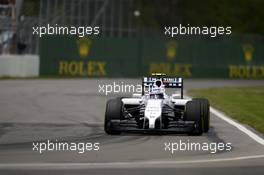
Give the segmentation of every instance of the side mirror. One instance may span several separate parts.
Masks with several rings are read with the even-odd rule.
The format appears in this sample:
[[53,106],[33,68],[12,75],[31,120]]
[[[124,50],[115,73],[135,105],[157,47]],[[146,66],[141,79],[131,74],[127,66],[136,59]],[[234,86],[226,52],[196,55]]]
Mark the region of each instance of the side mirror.
[[141,98],[143,96],[141,94],[137,93],[136,93],[131,96],[134,98]]
[[178,99],[181,98],[181,94],[172,94],[172,98],[174,99]]

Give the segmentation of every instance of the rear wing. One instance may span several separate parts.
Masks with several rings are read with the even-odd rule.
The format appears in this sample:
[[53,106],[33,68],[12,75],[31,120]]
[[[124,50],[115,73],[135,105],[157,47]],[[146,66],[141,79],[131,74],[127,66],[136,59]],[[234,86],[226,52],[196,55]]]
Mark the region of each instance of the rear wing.
[[181,90],[181,98],[183,98],[183,78],[181,77],[174,77],[158,76],[150,76],[148,77],[143,77],[142,80],[142,95],[144,95],[145,89],[145,87],[151,87],[155,84],[156,80],[160,80],[162,81],[165,88],[177,88]]

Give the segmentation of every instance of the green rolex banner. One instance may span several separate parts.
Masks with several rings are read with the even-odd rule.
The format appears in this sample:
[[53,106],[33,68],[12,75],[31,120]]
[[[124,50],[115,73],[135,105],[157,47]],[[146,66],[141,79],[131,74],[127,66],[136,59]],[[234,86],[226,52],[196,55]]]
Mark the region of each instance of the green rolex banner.
[[170,40],[162,38],[145,38],[141,39],[135,38],[82,38],[54,36],[40,38],[40,76],[47,76],[76,77],[136,77],[144,75],[148,75],[154,72],[160,72],[165,73],[170,76],[179,76],[197,78],[264,78],[264,44],[257,42],[241,41],[233,39],[188,39]]
[[47,37],[41,38],[40,45],[40,75],[42,76],[83,77],[104,77],[133,76],[137,75],[139,69],[136,63],[138,61],[134,58],[138,58],[137,51],[135,47],[137,40],[129,39],[131,40],[115,39],[108,38],[104,39],[98,38],[93,38],[57,37]]

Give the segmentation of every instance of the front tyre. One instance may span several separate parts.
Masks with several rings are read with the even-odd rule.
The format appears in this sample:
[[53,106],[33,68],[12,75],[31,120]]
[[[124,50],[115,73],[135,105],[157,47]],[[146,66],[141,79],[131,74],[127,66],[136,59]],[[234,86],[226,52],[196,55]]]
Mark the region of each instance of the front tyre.
[[186,121],[194,121],[195,125],[194,130],[189,134],[194,135],[201,135],[203,133],[204,129],[204,125],[203,118],[201,114],[201,106],[200,101],[194,100],[192,101],[188,101],[186,104]]
[[195,98],[192,100],[198,101],[200,102],[201,108],[201,113],[203,118],[204,126],[204,132],[207,133],[210,127],[210,104],[208,100],[204,98]]
[[105,116],[104,129],[107,134],[112,135],[117,135],[121,133],[121,132],[117,130],[112,128],[111,123],[112,120],[121,120],[123,117],[122,110],[123,104],[121,98],[114,98],[116,99],[111,99],[107,101],[106,108]]

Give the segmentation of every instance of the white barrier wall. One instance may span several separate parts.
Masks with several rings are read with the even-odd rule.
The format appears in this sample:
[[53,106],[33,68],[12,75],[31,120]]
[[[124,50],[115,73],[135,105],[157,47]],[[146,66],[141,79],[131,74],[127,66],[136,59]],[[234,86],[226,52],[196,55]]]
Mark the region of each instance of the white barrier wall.
[[35,55],[0,55],[0,77],[34,77],[39,76],[39,56]]

